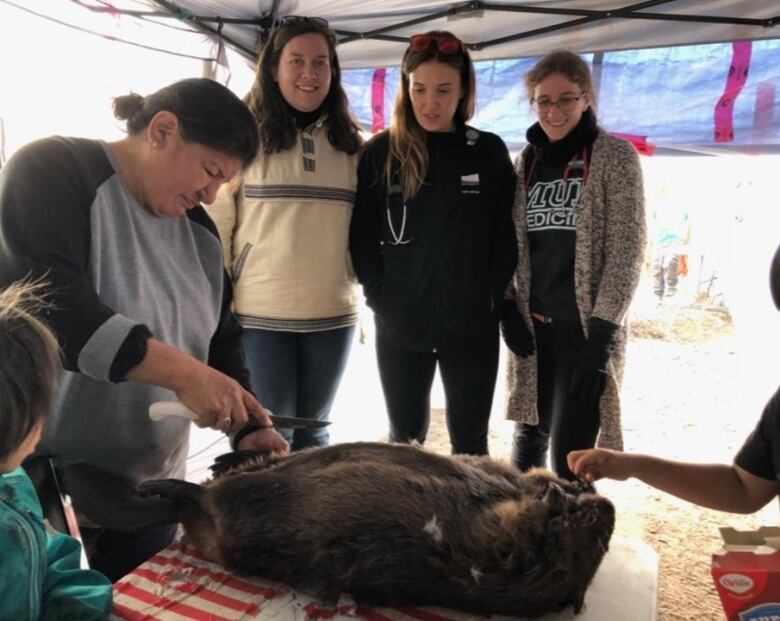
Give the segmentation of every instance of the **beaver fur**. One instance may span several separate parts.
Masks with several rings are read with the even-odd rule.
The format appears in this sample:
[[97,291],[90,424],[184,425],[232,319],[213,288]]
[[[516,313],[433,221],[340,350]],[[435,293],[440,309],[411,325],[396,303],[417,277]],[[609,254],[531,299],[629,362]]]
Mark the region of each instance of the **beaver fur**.
[[[287,456],[262,457],[251,453],[232,453],[217,460],[215,478],[201,486],[178,480],[145,481],[132,493],[112,507],[76,506],[103,526],[132,528],[174,521],[183,523],[187,538],[208,558],[238,574],[255,575],[313,589],[328,600],[349,592],[358,602],[375,605],[436,605],[485,614],[505,614],[531,617],[572,606],[579,612],[587,588],[606,551],[614,525],[614,506],[585,483],[563,481],[548,471],[536,470],[526,474],[489,458],[438,455],[414,446],[376,443],[352,443],[308,450]],[[94,489],[99,476],[87,469],[81,476]],[[107,479],[103,482],[117,491],[121,486]]]

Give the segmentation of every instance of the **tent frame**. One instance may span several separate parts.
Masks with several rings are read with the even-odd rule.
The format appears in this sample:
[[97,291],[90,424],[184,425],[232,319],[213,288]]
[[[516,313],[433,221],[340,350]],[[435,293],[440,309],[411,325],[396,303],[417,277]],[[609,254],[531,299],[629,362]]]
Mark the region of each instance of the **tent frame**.
[[[433,11],[425,15],[389,26],[364,32],[335,30],[340,45],[367,39],[403,43],[408,42],[408,37],[390,33],[443,18],[479,14],[487,11],[555,15],[576,18],[562,23],[520,32],[503,37],[464,44],[470,50],[481,50],[499,44],[530,38],[552,32],[567,30],[598,21],[619,19],[721,24],[770,28],[780,24],[780,14],[769,18],[750,18],[730,16],[712,16],[647,12],[641,11],[661,5],[671,5],[680,0],[647,0],[611,10],[543,7],[524,4],[498,4],[475,0],[450,5],[446,9]],[[220,37],[238,52],[254,62],[258,53],[222,33],[223,24],[257,26],[260,49],[267,39],[278,17],[279,0],[274,0],[269,12],[255,18],[234,18],[215,15],[193,15],[171,0],[153,0],[155,4],[161,7],[162,11],[123,10],[110,7],[90,5],[82,0],[72,0],[92,11],[124,14],[142,17],[171,18],[186,22],[189,26],[208,35]]]

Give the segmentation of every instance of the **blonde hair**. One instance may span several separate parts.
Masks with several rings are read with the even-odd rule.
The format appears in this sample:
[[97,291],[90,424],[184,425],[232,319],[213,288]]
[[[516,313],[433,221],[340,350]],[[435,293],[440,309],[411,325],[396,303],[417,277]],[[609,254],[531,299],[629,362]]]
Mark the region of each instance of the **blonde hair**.
[[0,385],[0,425],[3,431],[0,435],[0,460],[4,460],[19,447],[35,428],[48,416],[60,368],[60,349],[53,333],[36,314],[48,306],[42,293],[47,283],[39,282],[19,281],[0,291]]
[[[460,51],[449,55],[441,53],[436,44],[432,43],[426,49],[416,52],[408,48],[403,57],[401,69],[401,83],[395,100],[389,132],[389,151],[385,166],[385,178],[387,187],[393,184],[397,177],[402,188],[405,201],[415,195],[424,181],[427,172],[428,160],[425,132],[416,120],[409,95],[409,74],[423,63],[432,61],[447,65],[459,72],[463,94],[458,104],[455,114],[455,123],[465,123],[473,116],[475,105],[475,81],[474,68],[469,54],[462,43]],[[455,37],[448,31],[429,31],[424,34],[434,37]]]

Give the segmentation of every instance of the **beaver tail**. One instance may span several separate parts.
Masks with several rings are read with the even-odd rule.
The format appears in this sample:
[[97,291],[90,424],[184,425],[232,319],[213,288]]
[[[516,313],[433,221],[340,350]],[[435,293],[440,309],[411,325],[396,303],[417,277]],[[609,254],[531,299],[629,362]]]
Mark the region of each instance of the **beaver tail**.
[[[181,522],[186,513],[200,508],[199,498],[202,492],[201,486],[181,481],[148,481],[137,488],[129,479],[89,464],[74,464],[62,467],[65,491],[71,496],[75,510],[101,527],[114,530],[133,530]],[[162,483],[167,483],[164,494]]]

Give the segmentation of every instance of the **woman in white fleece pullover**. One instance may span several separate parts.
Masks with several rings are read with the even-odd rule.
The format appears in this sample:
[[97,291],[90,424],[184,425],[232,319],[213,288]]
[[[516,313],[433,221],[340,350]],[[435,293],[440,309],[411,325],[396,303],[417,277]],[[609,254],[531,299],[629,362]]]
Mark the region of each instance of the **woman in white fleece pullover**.
[[[290,16],[275,30],[258,60],[256,80],[246,100],[258,122],[261,144],[256,160],[230,188],[225,187],[208,211],[219,229],[227,266],[234,281],[234,310],[245,331],[244,337],[253,388],[265,406],[277,414],[326,420],[347,360],[357,320],[355,280],[348,254],[348,232],[355,194],[357,155],[360,144],[358,128],[349,113],[335,50],[335,38],[324,19]],[[328,444],[327,430],[289,430],[287,438],[293,450]]]

